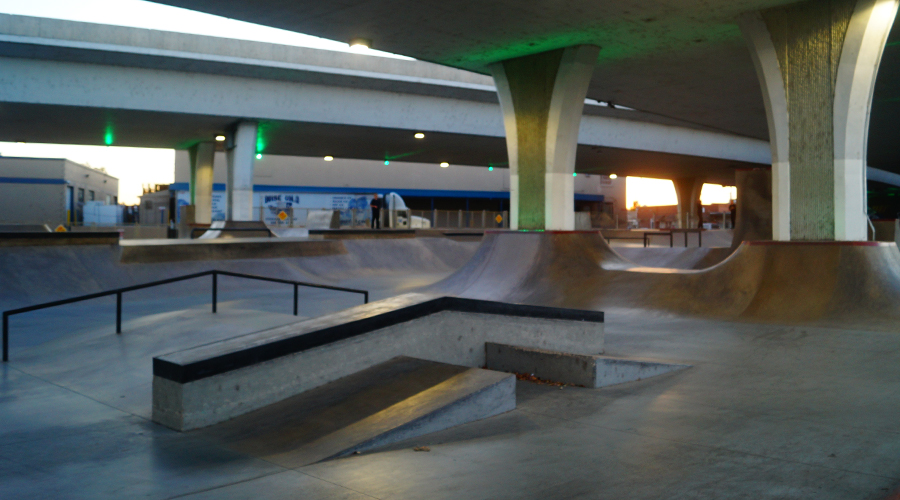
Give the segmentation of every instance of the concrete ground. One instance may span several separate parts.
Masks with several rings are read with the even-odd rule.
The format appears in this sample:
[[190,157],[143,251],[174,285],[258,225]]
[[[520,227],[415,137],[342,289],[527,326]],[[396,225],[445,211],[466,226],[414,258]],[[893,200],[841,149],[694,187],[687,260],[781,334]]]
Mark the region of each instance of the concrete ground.
[[[643,357],[693,365],[691,369],[652,379],[601,389],[564,388],[518,382],[518,408],[509,413],[353,457],[290,469],[224,449],[196,433],[178,433],[149,422],[151,359],[154,355],[291,321],[290,294],[274,290],[228,291],[216,316],[209,313],[205,296],[199,289],[190,293],[127,299],[123,336],[112,333],[112,302],[29,320],[14,319],[12,361],[0,368],[0,498],[418,498],[586,498],[671,499],[710,498],[885,499],[900,482],[900,432],[896,423],[900,408],[900,343],[895,332],[702,320],[629,309],[606,309],[607,355]],[[334,282],[378,289],[377,299],[437,280],[450,271],[415,272],[399,269],[339,276]],[[324,294],[308,300],[308,313],[347,306]],[[412,450],[421,444],[431,448],[427,453]]]

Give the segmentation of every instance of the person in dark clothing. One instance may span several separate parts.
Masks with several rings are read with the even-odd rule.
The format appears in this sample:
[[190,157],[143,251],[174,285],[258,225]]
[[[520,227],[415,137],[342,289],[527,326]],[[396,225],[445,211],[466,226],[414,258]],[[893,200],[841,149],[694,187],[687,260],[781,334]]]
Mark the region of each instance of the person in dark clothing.
[[730,214],[731,224],[731,228],[734,229],[736,225],[736,215],[737,211],[736,202],[732,201],[728,208],[729,208]]
[[383,205],[382,200],[378,196],[378,194],[375,194],[374,197],[370,203],[370,206],[372,213],[371,229],[380,229],[380,211]]

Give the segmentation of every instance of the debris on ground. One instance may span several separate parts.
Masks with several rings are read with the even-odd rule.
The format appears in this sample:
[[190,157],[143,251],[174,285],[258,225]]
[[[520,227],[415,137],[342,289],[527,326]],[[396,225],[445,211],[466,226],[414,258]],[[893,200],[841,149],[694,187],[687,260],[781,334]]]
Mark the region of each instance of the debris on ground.
[[429,452],[431,451],[429,447],[427,446],[420,446],[413,448],[413,451],[420,452]]
[[575,384],[566,383],[547,380],[536,377],[534,374],[520,373],[516,372],[515,375],[517,379],[542,385],[547,385],[559,387],[561,389],[566,386],[575,387],[582,387]]

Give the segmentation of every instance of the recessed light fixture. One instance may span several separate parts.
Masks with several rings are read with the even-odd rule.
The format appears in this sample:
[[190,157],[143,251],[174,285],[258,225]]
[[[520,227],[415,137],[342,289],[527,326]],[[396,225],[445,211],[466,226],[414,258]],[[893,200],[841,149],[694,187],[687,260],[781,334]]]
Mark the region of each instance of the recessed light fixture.
[[351,49],[358,51],[364,51],[369,49],[372,45],[371,40],[365,38],[357,37],[350,40],[349,44]]
[[334,160],[333,156],[328,155],[330,156],[324,156],[324,161],[329,162]]
[[384,163],[385,166],[390,165],[390,161],[389,160],[385,160]]
[[577,177],[577,173],[573,173],[573,177]]
[[615,173],[609,175],[609,178],[614,180],[615,179],[619,178],[618,177]]
[[259,160],[263,158],[263,155],[260,153],[259,152],[256,156],[256,160],[257,159]]
[[450,166],[448,162],[442,162],[441,164],[440,162],[440,167],[443,168],[448,168]]
[[417,133],[413,136],[417,139],[423,139],[425,136],[425,134],[420,132],[418,133]]
[[218,142],[224,142],[226,139],[227,138],[223,135],[217,135],[214,139]]
[[489,171],[493,171],[495,169],[491,166],[489,166],[488,169]]

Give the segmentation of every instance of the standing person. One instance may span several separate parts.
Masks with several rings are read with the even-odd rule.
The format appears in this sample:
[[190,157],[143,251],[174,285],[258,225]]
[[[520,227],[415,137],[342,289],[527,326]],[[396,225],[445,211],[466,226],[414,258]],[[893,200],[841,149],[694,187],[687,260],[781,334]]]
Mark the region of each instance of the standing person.
[[732,229],[734,229],[736,225],[736,214],[737,212],[736,201],[732,200],[728,208],[730,212],[731,226]]
[[370,204],[372,214],[371,229],[380,229],[380,211],[382,207],[382,201],[376,192]]

